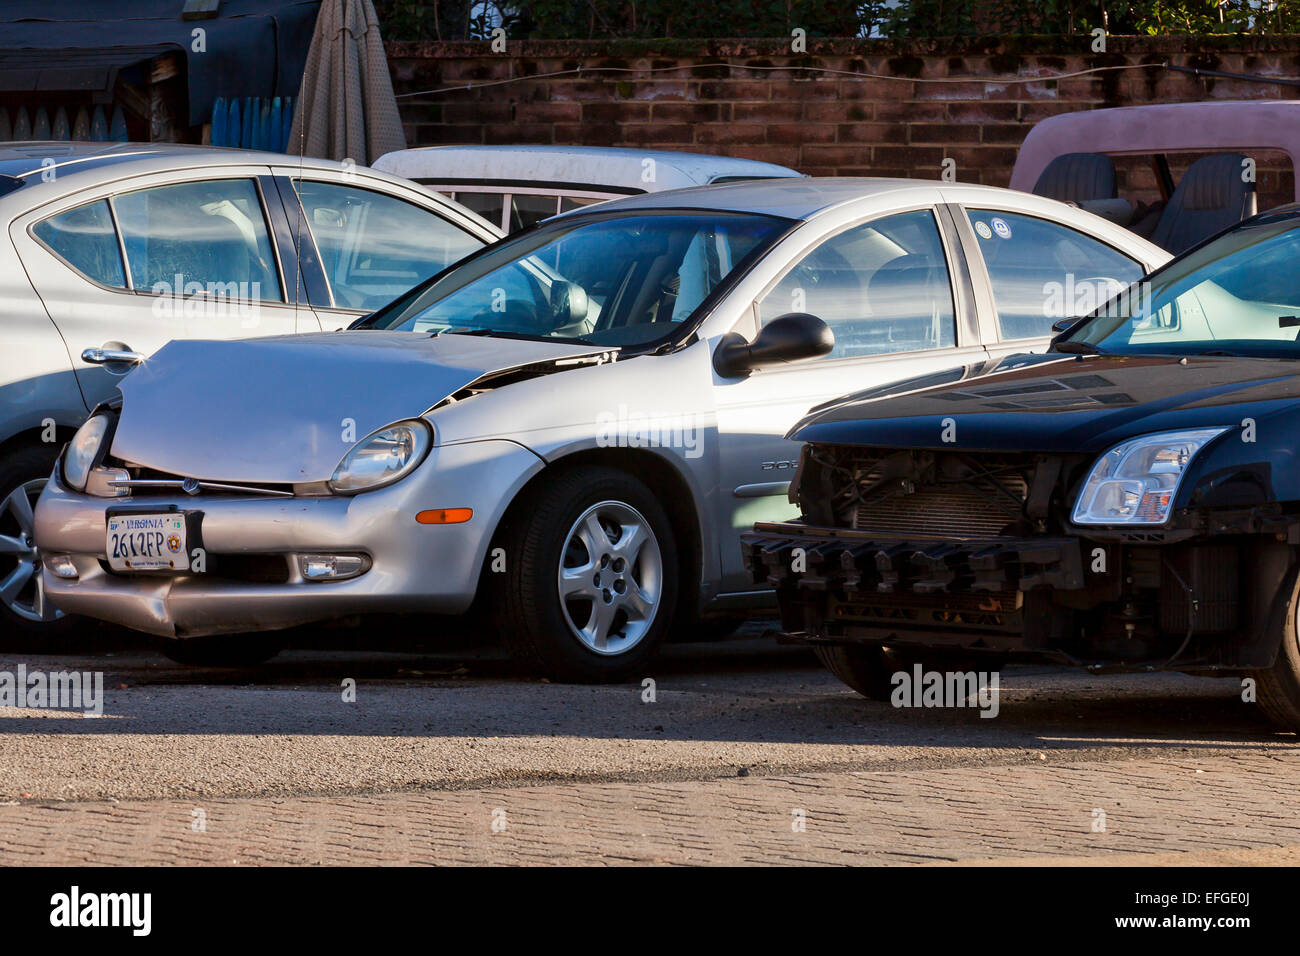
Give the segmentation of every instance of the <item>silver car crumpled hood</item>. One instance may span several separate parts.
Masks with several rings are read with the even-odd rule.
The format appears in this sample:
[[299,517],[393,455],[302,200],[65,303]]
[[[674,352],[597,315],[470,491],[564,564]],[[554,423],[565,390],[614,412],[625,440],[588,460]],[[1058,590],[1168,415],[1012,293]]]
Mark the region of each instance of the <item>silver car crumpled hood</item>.
[[275,483],[317,482],[329,479],[348,448],[372,432],[395,421],[418,417],[442,400],[487,374],[610,352],[608,348],[492,337],[361,330],[271,337],[251,340],[178,340],[169,342],[119,383],[124,403],[110,452],[118,459],[164,472],[213,481]]

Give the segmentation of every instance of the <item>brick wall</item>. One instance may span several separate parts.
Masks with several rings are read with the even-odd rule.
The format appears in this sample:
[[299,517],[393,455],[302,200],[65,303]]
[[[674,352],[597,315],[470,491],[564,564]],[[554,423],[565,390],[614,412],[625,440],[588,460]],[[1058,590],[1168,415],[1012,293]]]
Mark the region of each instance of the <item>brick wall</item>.
[[[1300,99],[1300,87],[1192,75],[1163,69],[1162,63],[1277,79],[1300,79],[1300,36],[1272,37],[1110,37],[1105,54],[1090,53],[1091,37],[897,42],[893,41],[809,40],[807,55],[794,55],[779,41],[581,41],[511,42],[505,53],[492,53],[488,43],[389,43],[389,58],[409,145],[558,143],[712,152],[780,163],[814,175],[872,175],[938,178],[945,157],[955,161],[958,180],[1006,186],[1019,145],[1033,123],[1057,113],[1099,107],[1210,99]],[[1292,170],[1276,156],[1262,155],[1260,161],[1261,208],[1291,199]],[[1124,194],[1156,199],[1154,173],[1143,163],[1124,163],[1120,170]],[[1094,67],[1148,64],[1146,68],[1059,79],[1051,77]],[[805,67],[882,75],[875,78],[809,72]],[[616,66],[618,73],[546,74]]]

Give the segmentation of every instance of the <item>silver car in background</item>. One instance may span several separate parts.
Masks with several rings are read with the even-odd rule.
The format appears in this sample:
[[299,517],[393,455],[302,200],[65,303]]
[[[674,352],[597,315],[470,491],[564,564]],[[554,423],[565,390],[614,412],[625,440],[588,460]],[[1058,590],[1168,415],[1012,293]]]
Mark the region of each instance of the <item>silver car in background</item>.
[[749,159],[704,154],[609,147],[558,145],[450,145],[411,148],[387,153],[375,161],[374,168],[412,180],[449,197],[510,233],[521,230],[552,216],[606,200],[688,187],[758,179],[797,178],[803,175],[787,167]]
[[500,235],[494,228],[459,206],[396,177],[341,163],[256,152],[164,144],[23,142],[0,145],[0,221],[9,239],[0,267],[0,628],[47,635],[66,626],[44,599],[32,537],[31,509],[61,447],[98,403],[115,394],[117,383],[135,362],[175,338],[222,339],[339,329]]
[[799,449],[782,436],[810,407],[845,393],[1040,347],[1071,304],[1064,288],[1127,285],[1169,256],[1118,226],[1053,201],[1000,189],[899,180],[803,179],[703,187],[624,199],[543,222],[450,268],[343,332],[231,342],[174,341],[120,382],[121,401],[102,407],[71,441],[35,511],[46,593],[59,608],[161,635],[182,660],[252,659],[270,648],[247,633],[364,612],[476,613],[499,632],[522,661],[556,678],[600,681],[639,674],[669,631],[771,605],[772,593],[754,590],[742,561],[738,535],[757,521],[793,516],[786,494]]

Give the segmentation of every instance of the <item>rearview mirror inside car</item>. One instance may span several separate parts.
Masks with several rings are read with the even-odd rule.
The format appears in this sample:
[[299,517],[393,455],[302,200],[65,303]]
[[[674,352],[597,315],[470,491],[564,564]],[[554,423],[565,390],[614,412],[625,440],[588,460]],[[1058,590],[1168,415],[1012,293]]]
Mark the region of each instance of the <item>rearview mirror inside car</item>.
[[761,366],[785,363],[828,355],[834,347],[834,334],[828,325],[818,317],[805,313],[790,313],[781,316],[766,324],[751,343],[734,331],[723,337],[714,353],[714,369],[725,378],[742,376]]

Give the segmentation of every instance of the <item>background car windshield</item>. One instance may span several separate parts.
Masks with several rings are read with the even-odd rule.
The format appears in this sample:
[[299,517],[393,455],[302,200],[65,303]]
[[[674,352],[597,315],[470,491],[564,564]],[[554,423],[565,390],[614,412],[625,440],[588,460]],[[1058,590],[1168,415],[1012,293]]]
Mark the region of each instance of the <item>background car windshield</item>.
[[625,215],[557,222],[511,241],[448,272],[431,285],[400,300],[362,323],[363,327],[422,332],[473,330],[564,339],[580,339],[603,345],[637,345],[665,339],[693,314],[703,301],[747,257],[780,235],[787,221],[758,215],[699,212]]
[[1300,217],[1292,213],[1261,217],[1186,255],[1144,282],[1137,282],[1061,342],[1087,343],[1106,353],[1230,354],[1300,357],[1300,273],[1294,266],[1300,255]]

